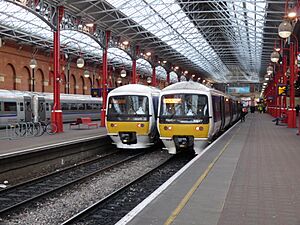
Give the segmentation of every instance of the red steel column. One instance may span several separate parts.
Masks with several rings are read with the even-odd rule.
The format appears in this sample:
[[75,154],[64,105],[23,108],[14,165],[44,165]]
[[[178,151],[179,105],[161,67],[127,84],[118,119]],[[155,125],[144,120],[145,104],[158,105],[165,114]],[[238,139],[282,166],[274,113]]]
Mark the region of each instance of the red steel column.
[[290,107],[288,110],[288,127],[291,128],[296,128],[296,120],[295,103],[295,90],[294,86],[295,70],[295,60],[294,43],[292,42],[290,42],[290,81]]
[[106,105],[107,99],[107,80],[108,76],[107,71],[107,59],[108,49],[108,45],[110,38],[111,32],[106,30],[105,43],[103,54],[103,71],[102,88],[102,104],[101,121],[101,127],[104,127],[105,125]]
[[170,71],[167,71],[167,82],[169,86],[170,83]]
[[136,46],[133,58],[132,67],[132,84],[134,84],[138,83],[137,79],[136,66],[137,55],[139,54],[139,46]]
[[156,82],[156,71],[155,64],[152,69],[152,86],[155,87],[156,87],[157,83]]
[[53,108],[51,114],[51,119],[52,123],[56,124],[57,128],[57,133],[63,132],[62,109],[61,111],[60,100],[60,49],[60,24],[64,13],[64,9],[63,6],[59,6],[57,10],[58,10],[57,22],[56,27],[56,31],[54,31],[54,66],[53,87],[53,102],[54,100]]

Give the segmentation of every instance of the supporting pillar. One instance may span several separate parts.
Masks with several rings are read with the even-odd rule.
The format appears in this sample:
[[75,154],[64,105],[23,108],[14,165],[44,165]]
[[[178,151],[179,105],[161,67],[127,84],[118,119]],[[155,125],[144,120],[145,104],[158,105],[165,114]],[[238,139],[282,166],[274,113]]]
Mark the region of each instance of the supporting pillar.
[[134,84],[138,83],[137,79],[136,66],[137,55],[139,54],[139,46],[137,46],[136,45],[135,50],[132,62],[132,84]]
[[290,107],[288,110],[288,127],[291,128],[296,128],[296,120],[295,101],[295,90],[294,86],[295,74],[295,60],[294,43],[292,42],[290,42],[290,61],[289,59],[290,65],[289,64],[290,68]]
[[105,40],[105,42],[103,54],[103,67],[102,65],[103,71],[102,88],[102,104],[101,121],[101,127],[104,127],[105,125],[106,108],[107,96],[107,83],[108,73],[107,62],[108,46],[110,38],[111,33],[110,31],[106,31]]
[[153,87],[156,87],[157,83],[156,82],[156,69],[155,65],[153,65],[152,70],[152,82],[151,82]]
[[167,71],[167,82],[169,86],[170,83],[170,71]]
[[53,102],[54,100],[53,108],[51,114],[51,121],[56,125],[57,129],[57,133],[63,132],[62,109],[61,111],[60,100],[60,63],[59,65],[60,59],[60,24],[64,13],[64,9],[63,6],[59,6],[57,10],[56,32],[55,30],[54,33],[54,66],[53,87]]

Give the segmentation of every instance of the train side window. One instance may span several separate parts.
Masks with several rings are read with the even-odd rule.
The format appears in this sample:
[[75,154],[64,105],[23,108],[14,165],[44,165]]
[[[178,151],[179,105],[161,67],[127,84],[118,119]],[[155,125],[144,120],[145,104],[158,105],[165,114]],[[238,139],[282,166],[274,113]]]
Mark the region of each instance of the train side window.
[[46,111],[47,111],[51,110],[49,108],[49,103],[46,103]]
[[20,104],[20,111],[24,111],[24,105],[22,101]]
[[77,110],[77,104],[75,103],[71,103],[71,105],[70,109],[73,110]]
[[86,109],[89,110],[93,109],[93,107],[91,103],[87,103],[89,104],[86,104]]
[[69,110],[69,105],[67,103],[63,103],[62,106],[62,110]]
[[2,102],[0,102],[0,113],[2,110]]
[[79,105],[78,103],[78,109],[80,110],[84,110],[85,109],[84,104],[80,103]]
[[17,111],[17,106],[16,102],[4,102],[4,111]]

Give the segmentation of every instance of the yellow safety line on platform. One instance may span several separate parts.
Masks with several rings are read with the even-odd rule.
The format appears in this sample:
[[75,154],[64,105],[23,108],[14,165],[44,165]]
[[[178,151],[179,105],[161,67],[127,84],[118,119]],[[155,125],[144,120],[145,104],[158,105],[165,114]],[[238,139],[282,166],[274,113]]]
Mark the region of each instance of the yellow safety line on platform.
[[240,129],[240,127],[234,135],[233,135],[220,152],[216,157],[209,165],[202,175],[201,175],[193,186],[181,201],[177,207],[172,213],[169,217],[165,222],[164,225],[170,225],[176,218],[190,199],[194,193],[197,189],[204,179],[208,174],[214,165],[223,153],[225,151],[232,140],[236,135]]

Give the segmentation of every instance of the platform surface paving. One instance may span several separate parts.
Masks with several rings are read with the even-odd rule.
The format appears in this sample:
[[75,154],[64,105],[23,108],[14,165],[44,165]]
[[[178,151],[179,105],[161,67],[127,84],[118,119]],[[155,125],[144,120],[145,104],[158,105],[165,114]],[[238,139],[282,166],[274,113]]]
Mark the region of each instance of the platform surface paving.
[[[296,135],[298,129],[292,129],[285,126],[276,126],[269,114],[254,114],[248,114],[244,123],[240,122],[223,136],[221,140],[213,146],[199,158],[159,195],[145,207],[138,206],[135,210],[139,212],[134,218],[130,217],[131,212],[117,224],[128,224],[132,225],[145,224],[154,225],[158,224],[187,225],[278,225],[300,225],[300,136]],[[188,194],[202,176],[203,179],[192,194]],[[208,175],[203,178],[205,171]],[[184,204],[184,196],[187,200]],[[138,207],[142,208],[140,212]]]

